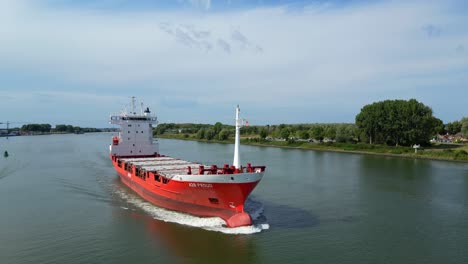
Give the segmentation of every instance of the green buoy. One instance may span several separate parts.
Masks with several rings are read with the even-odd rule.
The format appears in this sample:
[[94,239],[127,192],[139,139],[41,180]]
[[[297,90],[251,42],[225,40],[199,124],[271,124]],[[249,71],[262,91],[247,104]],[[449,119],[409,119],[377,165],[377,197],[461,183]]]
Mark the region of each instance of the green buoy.
[[9,156],[8,151],[6,151],[5,150],[4,155],[5,158]]

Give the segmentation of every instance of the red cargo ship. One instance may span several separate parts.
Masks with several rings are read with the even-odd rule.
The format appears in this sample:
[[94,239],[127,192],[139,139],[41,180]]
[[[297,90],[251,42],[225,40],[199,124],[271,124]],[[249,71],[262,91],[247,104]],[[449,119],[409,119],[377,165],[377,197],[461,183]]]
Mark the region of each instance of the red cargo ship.
[[113,137],[110,147],[110,156],[114,166],[123,182],[144,199],[158,206],[203,217],[210,217],[214,216],[222,218],[228,227],[235,227],[251,225],[252,221],[250,215],[244,211],[244,204],[246,199],[262,178],[265,170],[265,166],[253,166],[249,163],[245,166],[241,166],[239,156],[240,134],[239,130],[243,125],[243,120],[239,118],[239,107],[236,108],[236,130],[233,165],[230,166],[226,164],[220,167],[213,165],[209,166],[166,156],[159,153],[158,142],[152,138],[152,127],[158,123],[156,116],[152,115],[148,107],[143,112],[143,106],[140,114],[135,113],[134,98],[132,98],[132,112],[125,111],[118,115],[111,116],[110,123],[120,125],[119,135]]

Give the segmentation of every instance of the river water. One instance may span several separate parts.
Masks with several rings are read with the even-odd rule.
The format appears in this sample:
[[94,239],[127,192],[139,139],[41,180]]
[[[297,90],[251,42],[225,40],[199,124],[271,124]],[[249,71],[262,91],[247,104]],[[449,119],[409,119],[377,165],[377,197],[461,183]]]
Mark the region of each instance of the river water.
[[[255,220],[253,226],[234,229],[225,228],[218,218],[203,219],[158,208],[141,199],[121,183],[108,158],[109,133],[78,135],[58,135],[0,138],[0,153],[8,150],[10,157],[0,159],[0,263],[278,263],[468,263],[468,163],[405,159],[388,157],[250,146],[241,146],[242,161],[267,166],[265,177],[249,198],[247,205]],[[160,149],[163,154],[208,164],[232,163],[233,145],[160,139]]]

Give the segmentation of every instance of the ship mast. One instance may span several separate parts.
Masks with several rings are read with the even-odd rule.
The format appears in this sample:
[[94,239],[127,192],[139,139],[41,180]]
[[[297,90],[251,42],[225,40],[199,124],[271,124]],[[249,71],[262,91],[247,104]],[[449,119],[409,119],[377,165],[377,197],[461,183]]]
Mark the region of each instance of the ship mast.
[[135,109],[135,96],[132,96],[131,99],[131,106],[132,112],[130,112],[134,115],[136,114]]
[[240,129],[242,125],[242,121],[239,117],[240,110],[239,105],[237,105],[236,112],[236,123],[235,130],[236,128],[235,141],[234,154],[233,167],[234,165],[236,169],[240,169],[240,159],[239,155],[240,137]]

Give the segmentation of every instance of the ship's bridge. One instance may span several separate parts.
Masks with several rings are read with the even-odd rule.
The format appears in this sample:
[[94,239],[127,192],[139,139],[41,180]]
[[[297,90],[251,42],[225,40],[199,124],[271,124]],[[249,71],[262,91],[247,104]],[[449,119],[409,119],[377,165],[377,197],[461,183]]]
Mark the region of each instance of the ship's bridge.
[[153,138],[153,130],[152,132],[153,125],[158,125],[157,117],[151,114],[151,112],[148,107],[143,111],[143,103],[141,106],[141,113],[137,114],[135,111],[135,98],[132,96],[132,107],[131,112],[124,111],[117,115],[111,115],[110,118],[109,123],[119,125],[120,129],[118,137],[114,135],[112,143],[110,146],[110,153],[114,156],[141,156],[156,155],[158,152],[158,143]]
[[153,116],[146,116],[136,115],[132,116],[126,115],[112,115],[110,118],[110,123],[112,124],[116,124],[121,125],[126,122],[131,121],[142,121],[146,123],[153,124],[158,124],[157,117]]

